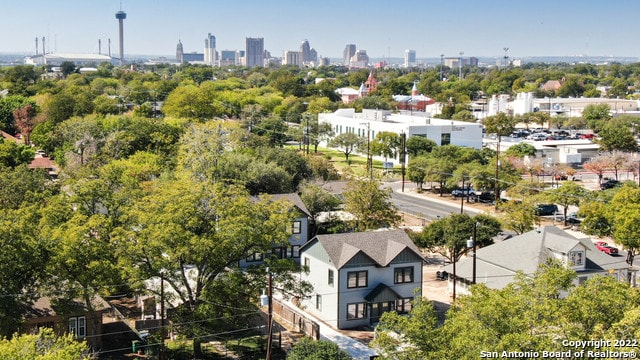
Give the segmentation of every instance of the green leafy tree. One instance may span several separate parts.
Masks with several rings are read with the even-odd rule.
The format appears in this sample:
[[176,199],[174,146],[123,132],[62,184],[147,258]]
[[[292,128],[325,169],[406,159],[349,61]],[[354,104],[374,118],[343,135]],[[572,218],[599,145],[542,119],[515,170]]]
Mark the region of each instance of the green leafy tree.
[[427,173],[429,158],[422,156],[412,159],[410,163],[407,170],[407,178],[413,182],[415,182],[417,187],[420,192],[427,176]]
[[419,247],[428,249],[444,256],[451,262],[457,262],[460,258],[468,250],[466,246],[467,242],[473,235],[475,226],[476,230],[476,243],[481,247],[489,245],[493,243],[493,237],[501,231],[501,227],[500,223],[496,218],[486,215],[479,215],[472,217],[466,214],[453,214],[447,217],[442,218],[432,222],[419,233],[413,236],[414,240]]
[[536,153],[536,149],[532,144],[521,142],[517,144],[509,147],[505,152],[505,156],[511,156],[521,158],[527,156],[531,157],[535,157]]
[[431,152],[437,145],[435,142],[425,137],[417,136],[411,136],[406,140],[406,144],[407,152],[411,158],[426,154]]
[[291,350],[287,355],[286,360],[349,360],[353,358],[346,352],[340,349],[337,344],[331,342],[311,339],[307,337],[304,337],[295,343],[295,344]]
[[613,151],[634,152],[638,151],[638,144],[631,129],[623,124],[615,123],[607,123],[599,133],[600,137],[597,141],[602,151]]
[[[249,196],[248,192],[240,187],[216,183],[199,182],[186,178],[163,180],[150,193],[135,204],[127,213],[130,225],[121,227],[114,235],[120,247],[118,261],[131,278],[140,281],[163,274],[166,284],[175,294],[176,314],[182,319],[191,319],[177,331],[194,339],[194,350],[199,354],[201,329],[194,320],[199,319],[204,293],[210,290],[216,282],[225,276],[231,266],[252,253],[266,253],[275,245],[288,245],[289,227],[293,215],[288,204],[283,201],[272,201],[268,199],[257,201]],[[258,296],[249,292],[240,296]],[[155,287],[150,290],[158,293],[160,289]]]
[[345,156],[345,160],[349,161],[349,155],[366,143],[366,139],[355,134],[346,132],[338,135],[329,142],[329,146],[339,148],[341,149]]
[[40,217],[38,213],[41,204],[34,203],[29,205],[25,204],[18,208],[0,207],[0,260],[0,291],[3,295],[0,299],[0,338],[10,336],[14,331],[18,331],[35,297],[39,284],[46,279],[45,267],[51,254],[46,240],[40,238],[38,224]]
[[525,233],[534,229],[534,226],[538,226],[540,223],[540,218],[534,214],[535,206],[532,201],[528,200],[529,201],[509,201],[498,206],[503,212],[500,218],[505,227],[519,234]]
[[583,118],[591,129],[597,132],[601,129],[603,124],[608,120],[612,118],[612,116],[610,113],[611,109],[608,104],[590,104],[585,107],[582,113]]
[[34,158],[35,154],[35,150],[28,146],[16,143],[12,141],[8,140],[0,139],[0,167],[7,167],[14,168],[22,164],[27,164],[31,162]]
[[569,206],[579,206],[583,198],[588,195],[588,191],[581,185],[573,181],[566,181],[559,187],[546,192],[546,198],[553,203],[561,205],[563,208],[563,213],[564,225],[567,226],[567,213]]
[[386,159],[389,158],[395,158],[398,152],[401,145],[400,142],[401,140],[399,135],[393,132],[382,131],[377,133],[374,139],[371,141],[370,146],[371,153],[375,155],[382,156]]
[[384,313],[381,318],[376,330],[376,336],[371,345],[375,348],[380,350],[383,359],[396,359],[401,360],[422,359],[426,359],[430,358],[430,354],[437,350],[440,346],[438,322],[437,316],[432,302],[424,298],[416,297],[412,302],[411,316],[400,315],[394,311]]
[[301,193],[300,195],[303,202],[309,211],[311,215],[313,223],[316,223],[318,215],[322,212],[334,211],[340,204],[340,200],[335,196],[318,185],[311,183],[305,183],[300,186]]
[[71,334],[62,336],[57,336],[52,329],[44,328],[37,334],[14,335],[12,339],[0,338],[0,357],[9,360],[25,359],[36,360],[68,360],[89,359],[87,353],[89,349],[85,341],[79,342],[75,340]]
[[400,220],[397,210],[390,200],[392,190],[389,188],[381,189],[379,182],[372,180],[353,180],[348,183],[347,187],[343,193],[344,199],[344,209],[355,217],[355,227],[358,231],[362,231],[376,229],[384,227],[392,227],[398,224]]

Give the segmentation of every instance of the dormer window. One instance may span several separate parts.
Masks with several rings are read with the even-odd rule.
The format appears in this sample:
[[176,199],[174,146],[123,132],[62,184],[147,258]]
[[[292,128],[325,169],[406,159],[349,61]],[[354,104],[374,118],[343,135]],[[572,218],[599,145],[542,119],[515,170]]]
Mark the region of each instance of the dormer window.
[[569,260],[572,266],[584,266],[584,260],[585,262],[584,255],[584,251],[572,251],[570,252],[569,253]]

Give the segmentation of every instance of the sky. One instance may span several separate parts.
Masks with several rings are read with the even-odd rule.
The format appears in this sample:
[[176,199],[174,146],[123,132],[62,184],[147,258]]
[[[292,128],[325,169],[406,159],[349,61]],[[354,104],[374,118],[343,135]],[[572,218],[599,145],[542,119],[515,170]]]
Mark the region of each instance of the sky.
[[39,38],[39,52],[42,47],[41,38],[46,37],[48,52],[71,53],[98,53],[98,39],[102,39],[102,54],[108,53],[107,39],[111,39],[111,55],[118,56],[118,23],[114,14],[121,9],[126,12],[124,43],[125,54],[138,54],[175,56],[177,41],[182,41],[185,52],[203,52],[205,38],[209,32],[216,36],[218,50],[245,49],[245,37],[263,37],[266,50],[279,57],[287,50],[298,51],[305,38],[321,57],[341,58],[346,44],[355,44],[358,50],[365,50],[370,58],[403,57],[405,49],[414,49],[418,58],[458,57],[461,51],[464,57],[502,57],[506,53],[512,59],[536,56],[613,56],[640,57],[637,24],[640,11],[640,0],[453,0],[412,0],[400,1],[378,0],[277,0],[269,1],[241,0],[30,0],[26,1],[4,1],[0,24],[0,53],[35,53],[35,37]]

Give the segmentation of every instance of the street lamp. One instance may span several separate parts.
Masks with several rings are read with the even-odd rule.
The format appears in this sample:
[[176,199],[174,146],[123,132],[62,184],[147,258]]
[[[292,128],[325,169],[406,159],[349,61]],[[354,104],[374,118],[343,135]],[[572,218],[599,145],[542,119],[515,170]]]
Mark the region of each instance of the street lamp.
[[360,125],[366,125],[367,129],[367,172],[368,172],[371,179],[373,178],[372,171],[372,161],[370,149],[370,123],[368,122],[366,123],[360,123]]
[[443,79],[443,70],[444,58],[444,54],[441,54],[440,57],[441,58],[440,65],[440,80],[442,83]]
[[465,53],[461,51],[460,51],[459,55],[460,55],[458,60],[459,70],[459,78],[461,81],[462,77],[462,55]]

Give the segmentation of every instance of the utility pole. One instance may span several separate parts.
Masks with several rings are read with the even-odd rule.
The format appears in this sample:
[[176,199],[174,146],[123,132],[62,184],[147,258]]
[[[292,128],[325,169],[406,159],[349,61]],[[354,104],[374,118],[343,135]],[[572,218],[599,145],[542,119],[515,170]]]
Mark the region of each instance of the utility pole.
[[440,65],[440,80],[442,83],[443,79],[443,74],[444,58],[444,54],[441,54],[440,57],[441,58]]
[[402,130],[401,137],[401,155],[400,159],[401,167],[402,179],[402,183],[401,188],[403,193],[404,191],[405,172],[406,152],[406,133]]
[[306,140],[307,146],[306,151],[306,155],[309,155],[310,151],[310,126],[309,115],[307,114],[305,114],[306,124]]
[[164,275],[161,270],[160,277],[161,275],[160,298],[161,303],[160,306],[161,317],[160,322],[160,336],[161,340],[160,349],[160,353],[159,360],[165,360],[165,348],[164,337],[165,325],[164,321],[165,315],[164,292]]
[[267,331],[268,335],[267,342],[267,351],[266,360],[271,360],[272,350],[272,329],[273,307],[272,284],[272,274],[267,267],[267,285],[268,307],[268,318]]

